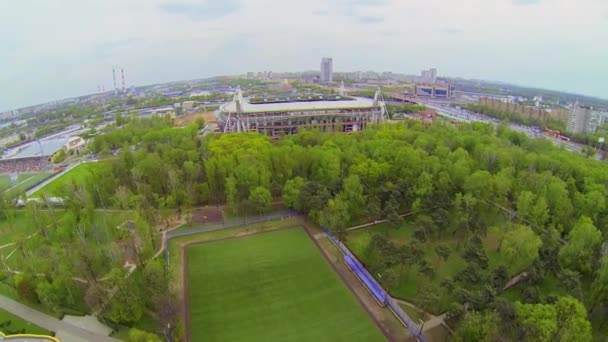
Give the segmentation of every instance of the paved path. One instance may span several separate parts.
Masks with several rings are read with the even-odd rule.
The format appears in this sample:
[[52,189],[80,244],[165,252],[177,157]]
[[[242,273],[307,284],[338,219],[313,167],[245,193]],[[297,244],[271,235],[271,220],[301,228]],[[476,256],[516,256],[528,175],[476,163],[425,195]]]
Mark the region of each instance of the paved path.
[[[387,218],[382,220],[377,220],[367,223],[359,225],[346,228],[347,231],[350,231],[360,229],[379,224],[383,223],[388,222]],[[399,217],[406,217],[414,214],[414,212],[406,212],[408,213],[400,214]]]
[[438,316],[433,315],[430,313],[423,310],[414,304],[410,302],[397,298],[393,298],[397,303],[405,305],[410,307],[416,310],[424,313],[430,319],[426,319],[424,323],[423,332],[430,330],[440,325],[445,325],[445,320],[446,312]]
[[56,318],[43,313],[15,301],[7,297],[0,295],[0,308],[1,308],[32,323],[48,330],[53,331],[58,335],[66,336],[61,342],[85,342],[89,341],[94,342],[106,342],[119,341],[113,338],[96,334],[71,324],[61,321]]

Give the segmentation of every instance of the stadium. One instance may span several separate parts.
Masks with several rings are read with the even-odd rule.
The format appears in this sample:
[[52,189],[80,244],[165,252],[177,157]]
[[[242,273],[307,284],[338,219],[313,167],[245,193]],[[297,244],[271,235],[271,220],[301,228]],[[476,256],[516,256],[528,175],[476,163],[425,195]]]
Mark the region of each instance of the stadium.
[[384,121],[387,111],[384,103],[381,99],[380,90],[376,92],[374,99],[338,96],[327,99],[321,97],[314,99],[310,98],[302,100],[252,103],[245,100],[240,90],[238,90],[232,101],[221,106],[216,114],[220,128],[224,133],[254,131],[271,136],[277,136],[296,133],[299,127],[308,127],[318,129],[322,131],[329,131],[350,133],[362,130],[368,125]]
[[61,167],[55,165],[50,161],[56,153],[62,149],[64,149],[71,153],[80,151],[86,143],[81,137],[75,136],[70,136],[54,136],[24,143],[3,151],[3,155],[0,159],[0,191],[6,191],[11,190],[13,194],[22,192],[31,188],[47,179],[57,172],[61,170]]

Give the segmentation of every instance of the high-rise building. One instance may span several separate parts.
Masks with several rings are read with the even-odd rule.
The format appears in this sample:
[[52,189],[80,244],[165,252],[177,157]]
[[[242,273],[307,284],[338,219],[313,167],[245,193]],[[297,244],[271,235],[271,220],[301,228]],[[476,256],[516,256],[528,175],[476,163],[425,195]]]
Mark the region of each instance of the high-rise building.
[[420,82],[422,83],[435,84],[437,80],[437,70],[436,68],[432,68],[428,70],[423,70],[421,71]]
[[325,57],[321,59],[320,72],[320,81],[324,83],[328,83],[333,82],[333,59],[330,57]]
[[597,127],[594,123],[593,117],[594,115],[592,108],[582,106],[574,105],[570,113],[570,119],[567,127],[569,132],[574,134],[585,133],[593,133]]

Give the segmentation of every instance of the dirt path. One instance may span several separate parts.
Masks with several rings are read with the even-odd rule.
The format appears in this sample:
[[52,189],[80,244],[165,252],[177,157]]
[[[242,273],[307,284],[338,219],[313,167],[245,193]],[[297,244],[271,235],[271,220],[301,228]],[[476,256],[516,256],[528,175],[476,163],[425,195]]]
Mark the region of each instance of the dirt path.
[[521,281],[526,279],[528,276],[527,271],[526,273],[525,271],[518,274],[511,278],[503,288],[502,291],[505,291],[510,288],[516,285]]
[[[389,220],[386,219],[382,220],[376,220],[367,223],[346,228],[347,231],[350,231],[360,229],[379,224],[389,222],[387,221]],[[406,212],[408,213],[400,214],[399,217],[405,217],[410,216],[414,214],[414,212]]]

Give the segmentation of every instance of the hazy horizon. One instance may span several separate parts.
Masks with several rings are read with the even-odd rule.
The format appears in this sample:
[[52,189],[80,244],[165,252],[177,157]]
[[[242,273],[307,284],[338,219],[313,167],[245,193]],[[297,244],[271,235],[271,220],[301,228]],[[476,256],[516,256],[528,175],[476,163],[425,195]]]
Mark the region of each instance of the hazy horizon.
[[608,2],[597,0],[579,0],[575,6],[565,0],[469,0],[457,3],[435,0],[424,2],[405,0],[339,0],[329,3],[319,0],[305,2],[270,0],[248,1],[208,1],[138,0],[123,2],[116,0],[83,2],[72,0],[50,3],[37,0],[26,2],[0,2],[0,46],[3,51],[0,55],[0,111],[94,93],[99,85],[112,89],[112,66],[125,67],[126,85],[144,85],[266,70],[279,71],[316,70],[322,56],[334,57],[334,71],[372,70],[416,74],[422,69],[437,67],[440,75],[470,79],[494,80],[527,87],[548,89],[608,99],[608,65],[608,45],[602,43],[608,30]]

